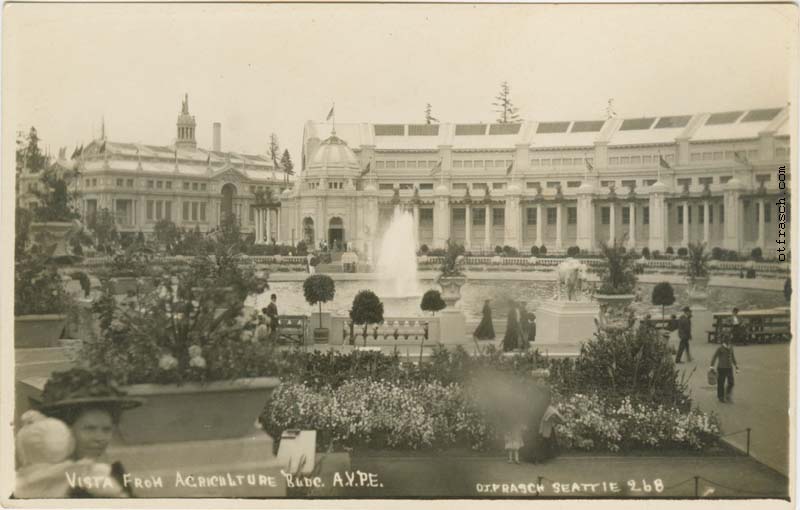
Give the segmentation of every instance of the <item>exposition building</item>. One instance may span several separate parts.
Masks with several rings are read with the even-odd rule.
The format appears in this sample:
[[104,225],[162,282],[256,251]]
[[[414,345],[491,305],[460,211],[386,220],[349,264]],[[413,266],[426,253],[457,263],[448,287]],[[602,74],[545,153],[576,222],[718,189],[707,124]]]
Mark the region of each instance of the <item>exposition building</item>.
[[[188,96],[185,96],[177,119],[175,140],[170,145],[148,145],[107,140],[105,131],[69,160],[63,149],[52,164],[63,170],[78,169],[79,175],[72,184],[80,193],[80,204],[83,217],[87,218],[103,208],[113,212],[118,231],[151,233],[159,220],[169,219],[178,226],[188,229],[199,228],[203,233],[217,228],[225,214],[233,214],[240,221],[242,233],[255,233],[257,224],[266,225],[267,215],[278,220],[280,209],[257,207],[257,194],[269,188],[277,198],[282,191],[290,187],[294,177],[275,167],[268,156],[221,151],[221,123],[213,123],[213,147],[209,150],[198,148],[195,136],[197,125],[189,110]],[[29,207],[36,202],[33,191],[39,184],[40,175],[23,169],[18,179],[18,204]],[[277,221],[271,221],[272,230],[258,232],[260,239],[281,239]]]
[[620,239],[632,247],[663,251],[698,241],[739,252],[762,246],[765,256],[774,255],[780,197],[789,202],[790,122],[789,107],[642,118],[594,120],[533,121],[511,124],[390,124],[306,122],[303,135],[302,166],[299,182],[282,194],[280,231],[284,240],[302,238],[316,245],[322,240],[371,254],[398,203],[414,213],[416,244],[442,248],[449,238],[477,253],[501,245],[527,251],[534,245],[558,252],[574,245],[590,251],[613,238]]

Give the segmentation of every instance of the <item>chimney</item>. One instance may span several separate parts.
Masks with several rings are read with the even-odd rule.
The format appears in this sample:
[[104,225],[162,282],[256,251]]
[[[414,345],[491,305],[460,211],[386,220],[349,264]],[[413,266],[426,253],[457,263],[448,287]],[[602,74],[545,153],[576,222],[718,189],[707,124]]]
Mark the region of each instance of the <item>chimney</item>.
[[217,122],[213,122],[213,136],[212,149],[217,152],[221,151],[221,123]]

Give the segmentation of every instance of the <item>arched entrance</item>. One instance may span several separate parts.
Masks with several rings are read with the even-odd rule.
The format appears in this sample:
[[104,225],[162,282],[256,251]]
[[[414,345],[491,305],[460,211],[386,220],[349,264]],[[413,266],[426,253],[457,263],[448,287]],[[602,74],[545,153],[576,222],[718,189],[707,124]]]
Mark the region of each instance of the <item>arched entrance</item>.
[[226,184],[222,186],[222,190],[221,217],[224,218],[234,215],[233,206],[233,199],[236,194],[236,189],[234,185],[230,183],[226,183]]
[[328,243],[331,250],[342,251],[345,247],[345,232],[343,222],[340,217],[332,217],[329,223],[328,238]]
[[303,239],[309,249],[310,250],[314,248],[314,241],[315,243],[314,234],[314,221],[311,217],[307,217],[303,219],[302,225]]

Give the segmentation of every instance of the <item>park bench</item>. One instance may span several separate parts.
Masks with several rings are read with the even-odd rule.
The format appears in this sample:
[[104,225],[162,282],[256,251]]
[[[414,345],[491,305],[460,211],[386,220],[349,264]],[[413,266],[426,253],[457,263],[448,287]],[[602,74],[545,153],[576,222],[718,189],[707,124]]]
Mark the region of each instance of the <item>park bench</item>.
[[[738,313],[742,324],[743,332],[740,344],[761,344],[787,342],[791,340],[791,323],[789,308],[777,308],[775,309],[742,311]],[[731,334],[732,326],[730,321],[733,314],[727,312],[713,314],[713,329],[708,332],[708,343],[719,343],[723,337]]]
[[301,345],[305,344],[305,339],[306,335],[308,318],[303,315],[279,315],[278,344],[296,344]]
[[365,342],[363,327],[352,324],[352,321],[345,321],[343,328],[343,337],[350,345],[363,345],[367,344],[378,345],[392,345],[398,342],[410,342],[417,343],[426,341],[429,336],[429,321],[419,318],[402,318],[398,319],[386,319],[383,324],[376,326],[368,326]]

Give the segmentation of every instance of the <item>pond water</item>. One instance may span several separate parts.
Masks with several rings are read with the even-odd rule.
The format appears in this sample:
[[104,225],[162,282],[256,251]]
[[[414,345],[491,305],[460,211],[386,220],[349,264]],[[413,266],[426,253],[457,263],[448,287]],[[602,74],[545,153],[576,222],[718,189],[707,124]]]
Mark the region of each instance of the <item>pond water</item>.
[[[474,280],[468,282],[461,290],[462,297],[457,306],[465,315],[468,322],[476,322],[480,320],[484,300],[490,298],[494,320],[506,317],[511,301],[526,302],[528,310],[535,310],[541,300],[552,298],[555,291],[555,283],[538,281],[506,281]],[[338,281],[334,300],[323,305],[323,310],[347,315],[354,297],[361,289],[375,290],[384,303],[385,315],[390,317],[419,316],[426,315],[418,308],[422,297],[400,298],[384,298],[376,289],[378,282]],[[726,311],[737,305],[741,310],[786,306],[781,292],[732,288],[710,287],[708,304],[713,311]],[[269,294],[274,293],[278,295],[278,308],[281,314],[293,315],[308,314],[318,310],[306,303],[303,295],[302,282],[271,282],[269,291],[255,299],[249,299],[251,306],[263,307],[268,304]],[[634,305],[639,313],[652,310],[651,297],[654,284],[644,283],[638,286],[642,300]],[[665,311],[675,313],[688,302],[686,285],[676,285],[675,289],[676,303]],[[423,293],[429,289],[441,289],[432,280],[421,280],[419,287]]]

